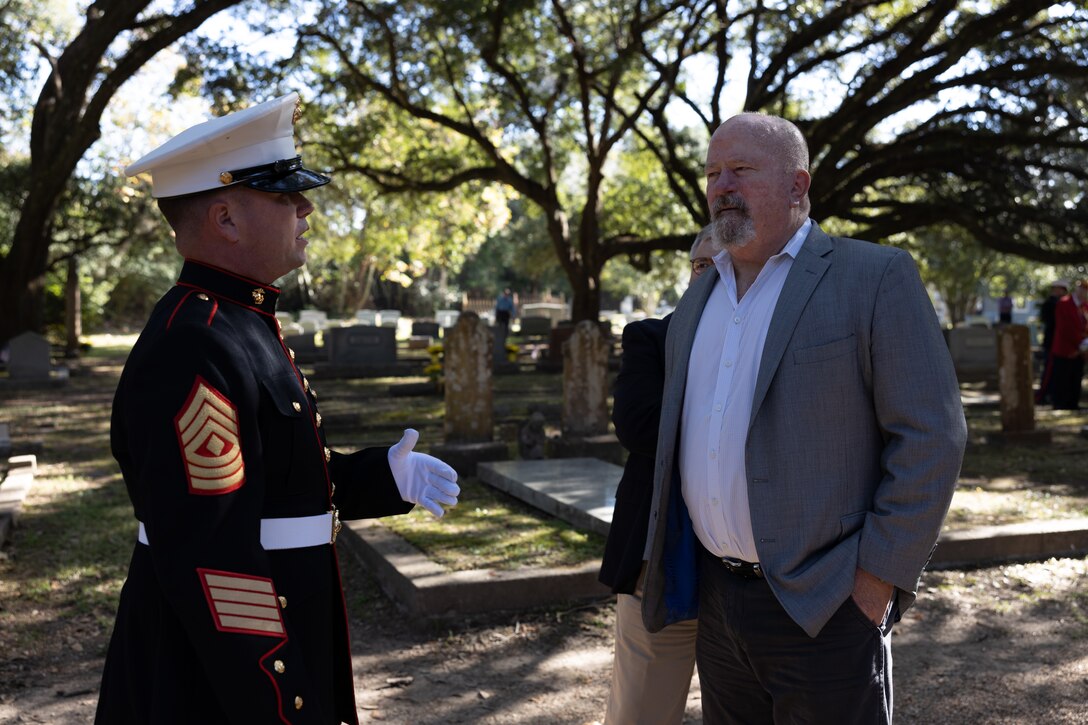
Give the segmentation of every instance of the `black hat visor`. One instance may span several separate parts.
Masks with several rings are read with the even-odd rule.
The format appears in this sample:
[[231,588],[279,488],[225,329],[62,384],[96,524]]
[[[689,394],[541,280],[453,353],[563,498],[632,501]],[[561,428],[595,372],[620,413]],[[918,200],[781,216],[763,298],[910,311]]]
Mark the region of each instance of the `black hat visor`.
[[282,193],[299,192],[325,185],[331,181],[330,177],[303,167],[300,155],[290,159],[283,159],[273,163],[229,171],[232,178],[231,183],[239,183],[257,190],[273,193]]

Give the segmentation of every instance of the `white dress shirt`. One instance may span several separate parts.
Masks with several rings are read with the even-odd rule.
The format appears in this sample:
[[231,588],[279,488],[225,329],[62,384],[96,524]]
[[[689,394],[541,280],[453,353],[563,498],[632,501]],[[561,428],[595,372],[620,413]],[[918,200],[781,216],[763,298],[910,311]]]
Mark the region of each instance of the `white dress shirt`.
[[679,463],[683,495],[696,533],[702,545],[716,556],[728,556],[751,562],[759,561],[751,526],[745,462],[745,451],[756,379],[771,319],[789,270],[812,225],[810,218],[800,227],[779,253],[769,259],[739,303],[733,267],[727,250],[713,257],[719,276],[703,310],[691,348],[681,420]]

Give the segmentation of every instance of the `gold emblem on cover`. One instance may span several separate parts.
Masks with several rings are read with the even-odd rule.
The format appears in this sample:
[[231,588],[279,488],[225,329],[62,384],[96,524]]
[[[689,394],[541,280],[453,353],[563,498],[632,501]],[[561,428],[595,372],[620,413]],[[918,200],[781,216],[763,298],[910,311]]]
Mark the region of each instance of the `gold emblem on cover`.
[[264,291],[260,288],[256,288],[251,291],[252,298],[255,304],[259,305],[263,304],[265,297]]

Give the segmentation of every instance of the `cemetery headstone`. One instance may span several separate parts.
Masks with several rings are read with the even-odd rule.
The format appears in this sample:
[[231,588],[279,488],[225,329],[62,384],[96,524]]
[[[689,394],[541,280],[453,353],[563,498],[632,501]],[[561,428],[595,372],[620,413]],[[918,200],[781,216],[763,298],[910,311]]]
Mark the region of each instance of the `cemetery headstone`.
[[396,348],[395,329],[355,325],[346,327],[330,328],[324,333],[329,361],[333,366],[351,366],[382,365],[396,362]]
[[401,316],[401,310],[383,309],[378,312],[378,324],[382,327],[390,327],[395,329]]
[[300,310],[298,318],[298,323],[309,332],[321,330],[325,329],[328,325],[328,317],[326,312],[322,310],[314,310]]
[[412,322],[411,333],[412,336],[424,336],[438,339],[441,327],[436,321],[417,320]]
[[987,327],[968,326],[954,328],[946,331],[946,339],[958,380],[964,382],[997,381],[997,348],[995,331]]
[[369,326],[379,326],[379,313],[375,310],[357,310],[354,316],[355,324]]
[[988,441],[996,443],[1045,444],[1050,443],[1050,432],[1035,430],[1032,358],[1029,328],[1022,325],[1006,324],[997,331],[998,375],[1002,429],[1001,434],[988,436]]
[[40,334],[28,331],[20,334],[10,340],[9,345],[9,374],[12,380],[37,381],[50,379],[51,362],[50,358],[51,350],[49,342]]
[[460,314],[460,312],[456,310],[437,310],[435,313],[436,320],[440,327],[445,328],[453,327],[456,323]]
[[520,335],[525,338],[534,337],[549,337],[552,327],[552,323],[551,318],[544,316],[530,316],[520,318]]
[[444,354],[445,402],[445,438],[447,442],[485,442],[493,440],[492,359],[492,335],[486,324],[475,313],[467,312],[460,316],[456,324],[446,337]]
[[592,436],[608,433],[607,385],[609,345],[605,340],[598,325],[590,321],[582,321],[575,326],[569,338],[563,345],[563,393],[562,426],[564,435],[581,436]]

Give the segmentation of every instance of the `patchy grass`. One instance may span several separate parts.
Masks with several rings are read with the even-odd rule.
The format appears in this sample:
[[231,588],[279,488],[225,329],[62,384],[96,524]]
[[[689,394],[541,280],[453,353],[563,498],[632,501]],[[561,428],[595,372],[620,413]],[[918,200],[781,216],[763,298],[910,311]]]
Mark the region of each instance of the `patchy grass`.
[[460,480],[462,491],[458,506],[452,509],[439,521],[419,507],[407,515],[383,519],[382,523],[418,548],[438,563],[451,570],[486,569],[511,570],[525,568],[572,566],[601,557],[605,540],[599,535],[579,531],[558,519],[544,515],[519,501],[472,478]]

